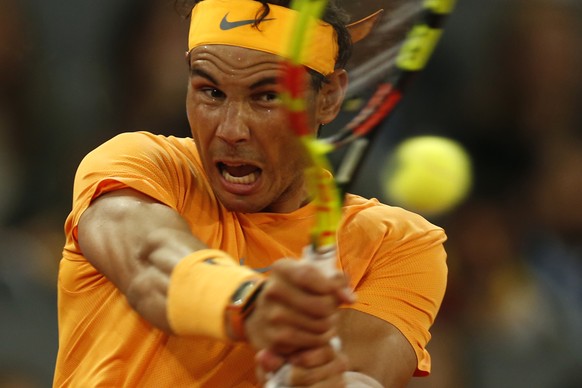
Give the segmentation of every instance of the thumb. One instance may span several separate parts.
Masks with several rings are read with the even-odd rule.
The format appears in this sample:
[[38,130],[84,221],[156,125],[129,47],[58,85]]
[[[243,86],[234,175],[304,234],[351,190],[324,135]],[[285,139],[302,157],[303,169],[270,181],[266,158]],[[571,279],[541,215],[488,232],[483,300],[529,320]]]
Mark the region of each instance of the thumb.
[[272,351],[267,349],[263,349],[258,352],[255,357],[255,360],[258,366],[265,372],[272,372],[279,369],[286,362],[285,358],[278,355]]

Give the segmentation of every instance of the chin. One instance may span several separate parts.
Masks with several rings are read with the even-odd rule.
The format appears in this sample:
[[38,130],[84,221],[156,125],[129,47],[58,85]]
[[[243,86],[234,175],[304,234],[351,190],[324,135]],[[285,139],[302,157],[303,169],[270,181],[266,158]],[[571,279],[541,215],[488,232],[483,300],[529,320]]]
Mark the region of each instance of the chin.
[[261,204],[259,204],[254,201],[249,197],[229,198],[223,198],[222,196],[218,196],[220,203],[228,210],[232,212],[245,213],[254,213],[262,211],[266,207]]

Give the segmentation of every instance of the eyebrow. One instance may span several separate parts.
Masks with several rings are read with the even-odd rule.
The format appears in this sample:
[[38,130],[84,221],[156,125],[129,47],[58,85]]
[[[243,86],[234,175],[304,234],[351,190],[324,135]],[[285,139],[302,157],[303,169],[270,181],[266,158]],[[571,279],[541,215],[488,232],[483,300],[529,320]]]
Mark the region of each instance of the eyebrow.
[[268,77],[252,84],[250,87],[251,89],[255,89],[266,85],[272,85],[277,84],[279,80],[278,79],[277,77]]
[[[201,69],[197,68],[191,68],[191,76],[198,76],[206,79],[215,85],[220,86],[220,83],[211,75],[205,71]],[[267,85],[276,85],[279,81],[277,77],[269,77],[258,81],[254,83],[250,86],[250,89],[255,89]]]
[[198,68],[192,68],[190,74],[191,72],[191,76],[199,76],[206,79],[212,83],[216,85],[219,85],[219,82],[215,81],[217,80],[205,71]]

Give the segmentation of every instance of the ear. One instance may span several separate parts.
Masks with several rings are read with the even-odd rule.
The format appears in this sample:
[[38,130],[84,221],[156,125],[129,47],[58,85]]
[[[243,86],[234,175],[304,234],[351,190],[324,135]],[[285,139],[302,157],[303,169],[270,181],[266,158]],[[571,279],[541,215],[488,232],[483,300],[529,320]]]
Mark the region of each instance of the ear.
[[351,37],[352,43],[355,43],[363,39],[371,32],[378,22],[383,14],[383,9],[382,9],[362,19],[348,25],[347,28],[349,32]]
[[332,121],[338,114],[342,106],[348,83],[348,75],[346,70],[342,69],[338,69],[326,78],[328,82],[324,82],[317,96],[317,109],[316,116],[319,124],[326,124]]

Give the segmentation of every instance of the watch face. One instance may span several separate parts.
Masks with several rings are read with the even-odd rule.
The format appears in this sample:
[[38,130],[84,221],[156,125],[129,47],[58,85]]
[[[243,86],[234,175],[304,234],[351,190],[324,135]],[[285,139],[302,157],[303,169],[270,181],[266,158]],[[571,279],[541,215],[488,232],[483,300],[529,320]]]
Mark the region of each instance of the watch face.
[[252,291],[255,287],[256,281],[247,281],[243,283],[242,283],[233,295],[231,300],[233,304],[238,305],[243,304],[247,297]]

